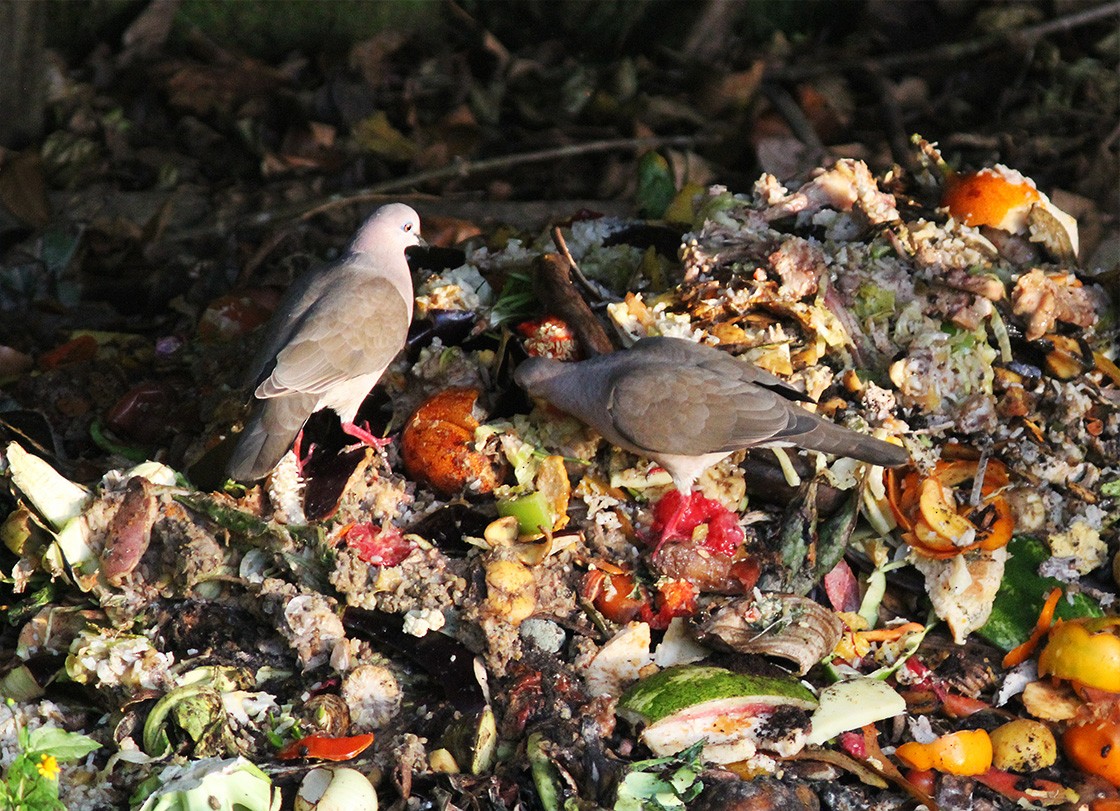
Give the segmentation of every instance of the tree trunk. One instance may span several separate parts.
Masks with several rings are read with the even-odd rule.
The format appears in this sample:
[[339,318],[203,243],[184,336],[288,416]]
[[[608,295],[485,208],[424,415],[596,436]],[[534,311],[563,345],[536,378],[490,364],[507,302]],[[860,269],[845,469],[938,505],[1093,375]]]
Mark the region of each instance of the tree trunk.
[[40,0],[0,0],[0,84],[0,146],[19,149],[36,140],[41,133],[45,108],[46,62],[44,53],[47,3]]

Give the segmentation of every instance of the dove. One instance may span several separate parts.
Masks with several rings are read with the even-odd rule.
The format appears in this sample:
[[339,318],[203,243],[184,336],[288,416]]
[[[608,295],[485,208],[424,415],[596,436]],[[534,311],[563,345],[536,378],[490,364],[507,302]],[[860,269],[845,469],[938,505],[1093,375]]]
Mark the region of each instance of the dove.
[[251,366],[253,394],[250,416],[227,465],[227,474],[235,480],[250,481],[265,477],[290,448],[311,414],[328,407],[338,413],[344,432],[369,444],[376,444],[375,437],[352,423],[362,402],[405,343],[413,311],[413,287],[405,249],[421,243],[419,217],[410,206],[396,203],[380,207],[365,221],[340,260],[304,274],[291,285],[271,319],[262,344]]
[[[715,348],[681,338],[655,337],[638,340],[629,350],[617,351],[575,363],[537,357],[521,362],[513,378],[532,397],[542,399],[591,427],[611,444],[657,462],[669,473],[686,504],[694,483],[703,471],[736,450],[760,446],[793,446],[845,456],[884,466],[900,466],[910,458],[903,448],[839,426],[793,404],[809,399],[780,378]],[[662,541],[675,529],[679,513],[667,522]]]

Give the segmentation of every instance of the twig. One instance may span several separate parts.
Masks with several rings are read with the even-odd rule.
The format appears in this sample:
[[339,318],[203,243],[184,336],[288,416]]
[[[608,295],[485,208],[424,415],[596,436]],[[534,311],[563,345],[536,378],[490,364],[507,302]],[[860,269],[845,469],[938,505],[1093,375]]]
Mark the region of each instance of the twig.
[[[618,200],[596,200],[584,199],[500,201],[457,198],[453,197],[437,198],[430,195],[410,194],[386,195],[367,201],[372,203],[403,202],[413,206],[424,217],[455,217],[481,223],[502,223],[518,229],[536,230],[572,212],[584,209],[597,211],[605,216],[624,217],[633,213],[632,204]],[[279,207],[257,214],[245,214],[217,217],[203,224],[183,228],[164,234],[160,240],[165,243],[177,243],[210,236],[227,234],[239,228],[250,227],[264,228],[278,222],[299,218],[310,205],[306,201]]]
[[615,348],[602,323],[595,315],[572,281],[571,274],[572,267],[561,253],[544,253],[536,262],[535,289],[547,311],[555,314],[570,326],[585,356],[589,357],[612,352]]
[[259,247],[246,262],[239,273],[235,287],[240,288],[247,285],[249,279],[276,247],[290,235],[290,229],[284,228],[272,232],[269,236],[264,239]]
[[878,99],[880,113],[894,162],[913,172],[917,167],[917,160],[907,135],[903,117],[896,93],[896,86],[889,80],[874,66],[869,66],[868,73]]
[[670,136],[617,139],[606,139],[472,161],[462,160],[447,166],[421,172],[381,183],[353,192],[333,196],[323,203],[303,212],[301,217],[305,219],[335,208],[368,201],[387,192],[410,188],[427,182],[454,177],[464,177],[525,164],[543,162],[606,152],[659,148],[666,146],[695,146],[708,140],[703,136]]
[[690,30],[682,48],[682,53],[689,58],[708,61],[713,60],[725,49],[730,33],[735,28],[732,24],[741,9],[740,4],[727,0],[706,0],[696,21]]
[[810,151],[808,158],[814,163],[818,162],[826,152],[824,145],[801,108],[785,88],[770,82],[764,82],[761,88],[764,95],[786,122],[797,139],[801,141]]
[[596,303],[603,301],[603,295],[586,277],[570,252],[561,229],[557,226],[552,229],[553,241],[569,265],[570,273],[588,296],[593,298]]
[[1120,122],[1103,141],[1097,149],[1102,153],[1107,153],[1118,140],[1120,140]]
[[324,202],[311,205],[304,203],[282,207],[242,217],[231,223],[216,223],[181,230],[167,236],[166,241],[181,241],[217,233],[225,233],[241,226],[263,227],[278,221],[297,218],[305,220],[327,211],[352,205],[380,201],[388,193],[449,177],[462,177],[525,164],[543,162],[606,152],[673,147],[692,147],[713,141],[710,136],[687,136],[648,137],[600,140],[502,156],[474,161],[458,161],[450,165],[383,182],[360,190],[333,195]]
[[[891,54],[870,61],[881,71],[888,72],[900,68],[932,62],[953,61],[977,55],[1005,43],[1030,44],[1053,33],[1063,32],[1111,17],[1120,16],[1120,0],[1104,4],[1016,30],[995,33],[960,42],[954,42],[921,51]],[[804,65],[777,67],[767,71],[767,78],[775,80],[798,80],[824,74],[867,67],[870,62],[865,58],[851,58],[828,62],[820,61]]]
[[984,447],[981,452],[980,458],[978,461],[972,490],[970,494],[969,505],[973,507],[979,507],[983,494],[983,488],[984,480],[989,460],[989,448]]

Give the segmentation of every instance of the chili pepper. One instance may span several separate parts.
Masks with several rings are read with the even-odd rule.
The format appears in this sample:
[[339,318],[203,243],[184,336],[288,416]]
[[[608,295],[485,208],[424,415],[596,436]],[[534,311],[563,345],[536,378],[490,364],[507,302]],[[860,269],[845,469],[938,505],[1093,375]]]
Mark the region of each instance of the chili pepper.
[[984,773],[991,768],[993,752],[990,737],[985,730],[965,730],[942,736],[928,743],[908,742],[898,747],[896,754],[906,765],[919,770],[934,769],[955,775],[975,775]]
[[1103,720],[1094,723],[1070,727],[1063,735],[1063,749],[1071,761],[1084,772],[1102,777],[1114,786],[1120,787],[1120,724],[1111,720]]
[[277,757],[282,760],[305,758],[334,761],[342,761],[349,760],[357,756],[372,744],[374,737],[372,732],[348,737],[329,737],[317,735],[310,735],[287,744],[277,753]]
[[1120,622],[1120,617],[1104,617],[1058,622],[1050,631],[1049,639],[1039,658],[1039,675],[1050,675],[1090,687],[1115,693],[1120,692],[1120,638],[1112,631]]
[[1012,668],[1029,659],[1041,640],[1048,632],[1052,624],[1055,611],[1062,592],[1060,588],[1054,587],[1047,597],[1035,627],[1028,639],[1004,656],[1002,663],[1004,668]]

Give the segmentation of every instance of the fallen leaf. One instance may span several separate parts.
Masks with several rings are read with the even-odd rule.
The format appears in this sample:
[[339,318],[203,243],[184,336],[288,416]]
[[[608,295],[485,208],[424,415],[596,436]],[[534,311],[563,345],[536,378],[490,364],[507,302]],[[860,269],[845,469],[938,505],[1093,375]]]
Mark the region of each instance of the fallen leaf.
[[408,162],[417,154],[417,145],[410,140],[392,125],[382,110],[359,122],[354,132],[355,139],[362,149],[391,161]]
[[51,211],[42,164],[38,151],[34,149],[29,149],[20,153],[13,159],[0,167],[0,201],[11,214],[23,222],[34,227],[43,227],[50,221]]

